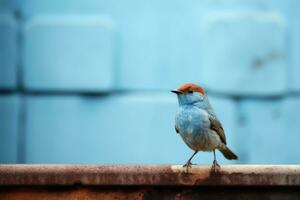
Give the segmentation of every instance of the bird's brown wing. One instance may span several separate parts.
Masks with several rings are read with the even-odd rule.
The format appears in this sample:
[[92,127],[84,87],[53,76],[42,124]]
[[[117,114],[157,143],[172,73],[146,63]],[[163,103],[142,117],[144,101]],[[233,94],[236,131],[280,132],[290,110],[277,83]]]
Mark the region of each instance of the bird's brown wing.
[[224,130],[221,123],[220,124],[219,120],[214,117],[209,117],[210,123],[210,125],[211,123],[210,128],[213,130],[218,134],[221,139],[221,140],[225,145],[226,143],[226,137],[224,131]]

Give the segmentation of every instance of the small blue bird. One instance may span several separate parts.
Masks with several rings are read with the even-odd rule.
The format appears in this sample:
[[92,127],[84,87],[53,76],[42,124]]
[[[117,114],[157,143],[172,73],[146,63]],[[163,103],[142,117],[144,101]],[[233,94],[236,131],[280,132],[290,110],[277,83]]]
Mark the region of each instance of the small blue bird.
[[233,153],[226,145],[226,139],[223,127],[222,126],[209,102],[207,95],[203,88],[195,84],[191,83],[187,83],[171,91],[177,94],[179,105],[179,109],[175,119],[175,129],[177,133],[181,136],[184,141],[194,152],[183,167],[186,167],[187,173],[192,164],[191,161],[194,156],[200,151],[204,151],[209,152],[213,151],[214,155],[214,159],[213,163],[212,168],[215,172],[217,167],[220,167],[216,160],[215,149],[220,150],[224,157],[230,160],[235,160],[239,157]]

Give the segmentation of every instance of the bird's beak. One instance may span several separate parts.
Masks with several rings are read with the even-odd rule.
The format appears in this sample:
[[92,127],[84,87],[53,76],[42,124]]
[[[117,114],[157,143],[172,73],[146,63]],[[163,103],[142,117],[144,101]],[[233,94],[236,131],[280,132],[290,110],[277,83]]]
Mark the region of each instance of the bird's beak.
[[177,94],[183,94],[183,92],[177,89],[173,89],[173,90],[170,91]]

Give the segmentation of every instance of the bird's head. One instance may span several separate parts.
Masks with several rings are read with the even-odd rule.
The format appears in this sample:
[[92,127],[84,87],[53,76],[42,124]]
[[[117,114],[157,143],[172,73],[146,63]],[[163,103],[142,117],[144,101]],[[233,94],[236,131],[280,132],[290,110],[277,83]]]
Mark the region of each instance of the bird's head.
[[177,89],[170,90],[172,91],[170,92],[176,93],[178,97],[179,105],[192,105],[198,103],[196,104],[203,102],[204,104],[207,100],[206,94],[205,90],[201,87],[195,84],[191,83],[187,83],[182,85]]

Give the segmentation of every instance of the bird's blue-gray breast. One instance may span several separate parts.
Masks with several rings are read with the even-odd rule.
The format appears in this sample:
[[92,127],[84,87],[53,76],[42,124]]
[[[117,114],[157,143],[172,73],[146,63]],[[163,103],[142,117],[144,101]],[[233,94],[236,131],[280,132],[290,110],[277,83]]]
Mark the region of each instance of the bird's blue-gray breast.
[[204,110],[192,105],[182,105],[184,106],[180,106],[175,120],[176,125],[177,129],[178,127],[179,133],[187,145],[191,148],[195,150],[200,150],[204,148],[205,143],[207,140],[208,135],[207,130],[209,129],[210,123],[208,113]]

